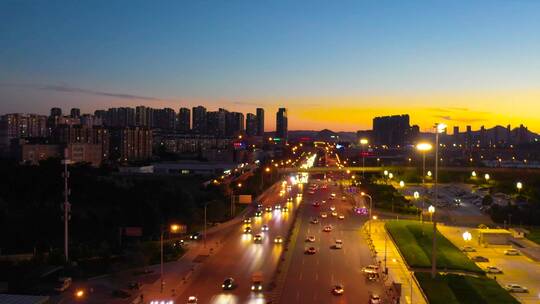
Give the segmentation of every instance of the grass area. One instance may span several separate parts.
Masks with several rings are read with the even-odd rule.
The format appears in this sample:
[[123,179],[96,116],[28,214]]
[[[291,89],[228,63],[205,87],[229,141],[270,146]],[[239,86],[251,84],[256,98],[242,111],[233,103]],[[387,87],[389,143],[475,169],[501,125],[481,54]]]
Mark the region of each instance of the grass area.
[[[400,220],[402,221],[393,221],[387,222],[385,226],[395,241],[405,259],[411,267],[430,268],[431,262],[433,231],[431,223],[426,223],[422,225],[420,222]],[[436,253],[438,270],[458,270],[473,272],[483,274],[484,272],[462,252],[440,233],[437,230]]]
[[494,280],[484,277],[478,277],[458,275],[453,274],[439,275],[433,280],[429,273],[414,273],[428,299],[429,303],[434,304],[487,304],[511,304],[519,302],[514,298]]
[[538,244],[540,244],[540,227],[528,227],[530,228],[526,228],[531,232],[526,235],[527,239],[528,239]]

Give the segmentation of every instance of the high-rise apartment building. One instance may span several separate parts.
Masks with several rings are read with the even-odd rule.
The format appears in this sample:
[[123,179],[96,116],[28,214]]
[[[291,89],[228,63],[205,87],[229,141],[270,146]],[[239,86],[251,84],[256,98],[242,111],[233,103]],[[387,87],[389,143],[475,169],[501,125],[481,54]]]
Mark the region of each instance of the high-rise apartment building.
[[206,131],[207,123],[207,111],[205,107],[201,106],[196,106],[198,107],[193,107],[192,112],[192,130],[194,133],[201,134],[205,134],[207,130]]
[[379,145],[400,146],[413,141],[415,136],[417,135],[417,128],[411,127],[409,115],[392,115],[394,116],[375,117],[373,120],[373,138],[374,144]]
[[244,124],[244,115],[243,113],[235,112],[228,112],[226,115],[226,135],[229,136],[236,136],[244,132],[245,129]]
[[285,108],[279,108],[278,112],[276,114],[276,137],[280,138],[286,141],[288,137],[288,126],[287,109]]
[[81,116],[81,112],[79,108],[72,108],[70,111],[70,116],[73,118],[79,118]]
[[262,108],[257,108],[256,110],[257,128],[257,136],[264,136],[264,126],[265,122],[264,115],[264,109]]
[[246,134],[249,136],[256,136],[258,132],[258,124],[257,115],[256,115],[252,113],[248,113],[246,116]]
[[180,108],[178,115],[178,130],[182,132],[187,132],[190,130],[190,126],[191,112],[189,108]]
[[227,113],[230,113],[226,110],[221,108],[217,111],[207,112],[207,134],[216,136],[217,137],[224,137],[226,134],[226,125]]

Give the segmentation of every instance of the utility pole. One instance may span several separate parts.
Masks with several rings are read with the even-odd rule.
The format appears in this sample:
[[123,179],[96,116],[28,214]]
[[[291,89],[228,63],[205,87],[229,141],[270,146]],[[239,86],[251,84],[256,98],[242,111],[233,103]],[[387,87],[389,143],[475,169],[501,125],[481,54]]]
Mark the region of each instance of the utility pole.
[[70,190],[68,187],[68,181],[69,177],[68,166],[69,162],[67,148],[64,151],[64,160],[62,160],[62,164],[64,164],[64,171],[62,175],[64,179],[64,200],[63,207],[64,215],[63,213],[64,227],[64,254],[66,263],[69,262],[69,232],[68,234],[70,215],[71,213],[69,199]]

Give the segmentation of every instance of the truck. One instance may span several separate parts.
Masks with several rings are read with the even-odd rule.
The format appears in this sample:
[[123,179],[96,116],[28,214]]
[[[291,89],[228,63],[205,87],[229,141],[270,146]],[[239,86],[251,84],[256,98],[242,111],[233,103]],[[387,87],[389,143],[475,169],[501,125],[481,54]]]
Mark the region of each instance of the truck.
[[263,276],[261,272],[256,272],[252,274],[252,281],[251,290],[257,292],[263,291],[262,290],[262,288]]

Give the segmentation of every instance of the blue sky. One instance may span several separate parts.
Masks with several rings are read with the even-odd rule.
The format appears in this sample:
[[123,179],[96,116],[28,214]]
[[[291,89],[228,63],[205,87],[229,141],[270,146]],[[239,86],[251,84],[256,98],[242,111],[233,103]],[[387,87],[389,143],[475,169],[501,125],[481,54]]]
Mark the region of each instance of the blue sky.
[[[100,107],[144,104],[177,107],[200,103],[212,108],[220,106],[247,111],[261,104],[272,110],[281,105],[289,107],[292,120],[298,115],[298,123],[324,127],[323,123],[301,112],[307,108],[324,111],[333,106],[376,109],[370,100],[378,99],[383,113],[412,98],[417,109],[454,107],[452,95],[473,111],[481,111],[481,100],[499,100],[501,107],[493,110],[493,116],[526,123],[540,129],[540,121],[526,114],[540,109],[534,101],[540,94],[540,1],[515,1],[1,1],[0,9],[0,112],[46,112],[51,106],[58,105],[67,108],[74,106],[90,111]],[[371,113],[342,125],[337,122],[327,122],[336,129],[360,129],[370,125]],[[502,112],[511,101],[497,96],[521,96],[529,109],[510,113]],[[494,124],[488,120],[479,123]]]

